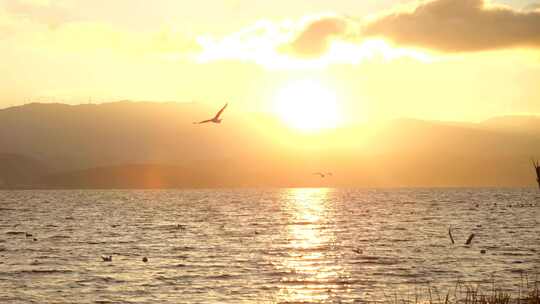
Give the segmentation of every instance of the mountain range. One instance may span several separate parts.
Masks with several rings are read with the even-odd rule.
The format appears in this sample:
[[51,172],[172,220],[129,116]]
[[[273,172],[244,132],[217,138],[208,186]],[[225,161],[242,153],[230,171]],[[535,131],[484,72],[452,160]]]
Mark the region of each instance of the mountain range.
[[[0,188],[101,188],[190,188],[213,187],[295,187],[328,186],[353,187],[478,187],[489,186],[528,187],[536,184],[530,159],[535,156],[540,158],[540,118],[533,116],[513,116],[497,117],[478,123],[464,123],[398,119],[375,125],[352,125],[319,133],[303,134],[289,129],[274,117],[258,113],[247,115],[233,109],[226,111],[222,125],[193,125],[193,121],[209,118],[215,109],[196,103],[163,103],[122,101],[113,103],[80,105],[50,104],[30,104],[0,110]],[[333,177],[321,178],[312,173],[318,171],[333,171]]]

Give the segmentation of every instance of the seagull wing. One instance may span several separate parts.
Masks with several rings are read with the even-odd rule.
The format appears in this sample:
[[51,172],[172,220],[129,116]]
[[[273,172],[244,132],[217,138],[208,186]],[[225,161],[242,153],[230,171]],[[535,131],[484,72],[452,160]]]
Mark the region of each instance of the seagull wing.
[[208,123],[213,121],[213,119],[208,119],[210,120],[206,120],[198,122],[194,122],[194,124],[201,124]]
[[228,105],[228,104],[227,102],[215,116],[214,119],[219,119],[221,115]]

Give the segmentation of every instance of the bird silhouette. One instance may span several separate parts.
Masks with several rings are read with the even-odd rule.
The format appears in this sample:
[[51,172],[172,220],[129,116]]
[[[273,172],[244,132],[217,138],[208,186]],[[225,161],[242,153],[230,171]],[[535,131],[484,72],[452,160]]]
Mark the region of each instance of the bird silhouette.
[[472,241],[475,236],[475,235],[476,234],[472,233],[467,240],[465,244],[466,245],[470,245]]
[[352,251],[358,254],[362,254],[363,252],[364,251],[358,248],[354,248]]
[[226,108],[228,105],[228,103],[226,103],[216,115],[211,119],[205,120],[198,122],[194,122],[194,124],[198,124],[213,123],[220,124],[222,121],[222,119],[220,118],[223,112]]
[[330,172],[322,173],[324,172],[316,172],[314,173],[313,174],[313,175],[317,175],[321,177],[322,178],[324,178],[328,176],[332,176],[332,173]]

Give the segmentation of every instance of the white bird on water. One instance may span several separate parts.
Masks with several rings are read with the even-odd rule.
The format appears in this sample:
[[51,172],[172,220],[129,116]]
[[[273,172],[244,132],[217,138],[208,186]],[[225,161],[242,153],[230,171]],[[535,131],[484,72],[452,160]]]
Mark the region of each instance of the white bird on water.
[[198,122],[194,122],[194,124],[215,123],[218,124],[220,124],[222,120],[220,117],[223,112],[228,105],[228,103],[226,103],[216,115],[211,119],[206,120]]

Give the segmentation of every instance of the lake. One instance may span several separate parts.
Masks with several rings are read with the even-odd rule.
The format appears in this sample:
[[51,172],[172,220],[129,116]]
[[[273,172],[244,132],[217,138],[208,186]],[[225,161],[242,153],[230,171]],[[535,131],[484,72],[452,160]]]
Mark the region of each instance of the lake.
[[[458,285],[477,285],[517,292],[527,280],[532,281],[540,272],[540,190],[532,189],[244,189],[136,191],[0,191],[0,303],[363,303],[373,301],[390,302],[396,297],[410,296],[429,288],[444,294]],[[470,246],[463,245],[471,233],[475,234]],[[452,244],[448,234],[449,226],[456,242]],[[110,255],[113,261],[106,262],[100,257]]]

